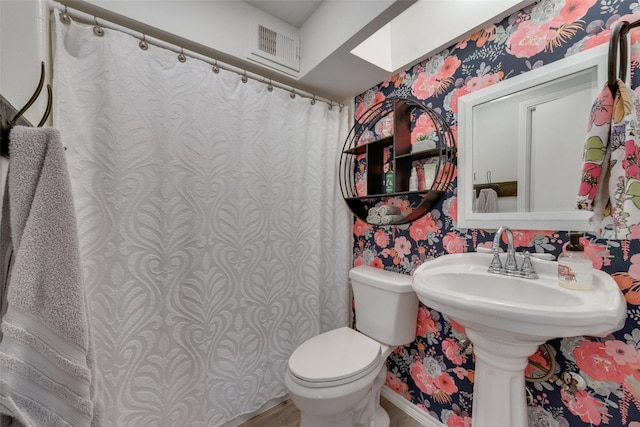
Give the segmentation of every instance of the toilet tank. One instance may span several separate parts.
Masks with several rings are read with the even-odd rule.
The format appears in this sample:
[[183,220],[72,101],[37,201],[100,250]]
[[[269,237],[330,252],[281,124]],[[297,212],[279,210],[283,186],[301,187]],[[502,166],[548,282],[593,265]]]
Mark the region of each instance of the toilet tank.
[[407,344],[415,340],[418,307],[419,301],[411,286],[412,276],[388,271],[368,266],[357,266],[350,270],[350,277],[354,296],[356,327],[359,331],[377,341],[387,345],[396,346]]

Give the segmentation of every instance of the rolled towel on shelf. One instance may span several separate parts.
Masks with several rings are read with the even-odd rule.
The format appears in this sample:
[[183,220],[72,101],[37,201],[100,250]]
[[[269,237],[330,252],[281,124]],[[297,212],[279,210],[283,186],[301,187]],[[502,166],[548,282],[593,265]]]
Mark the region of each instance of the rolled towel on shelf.
[[397,214],[398,215],[381,215],[380,218],[380,224],[385,225],[391,225],[403,220],[405,216],[401,215]]
[[381,219],[380,215],[374,214],[376,215],[371,215],[370,213],[367,217],[367,223],[377,225],[381,224]]
[[373,207],[369,208],[368,213],[367,211],[368,216],[378,216],[380,215],[378,207]]
[[398,207],[390,205],[384,205],[378,207],[378,215],[383,216],[394,215],[398,215],[400,214],[400,210]]

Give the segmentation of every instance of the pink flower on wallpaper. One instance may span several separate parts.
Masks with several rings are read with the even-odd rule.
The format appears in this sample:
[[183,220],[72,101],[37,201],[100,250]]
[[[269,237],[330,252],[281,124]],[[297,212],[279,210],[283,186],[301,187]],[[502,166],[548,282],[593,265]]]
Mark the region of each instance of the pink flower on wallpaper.
[[363,259],[362,256],[357,256],[354,260],[353,265],[354,263],[354,267],[360,266],[365,264]]
[[628,344],[624,342],[617,340],[609,340],[605,342],[605,351],[614,361],[620,365],[624,365],[630,363],[635,363],[640,362],[640,356],[634,346]]
[[429,332],[437,335],[439,331],[436,327],[435,323],[428,309],[421,305],[418,309],[417,324],[416,331],[416,335],[422,337],[426,337]]
[[466,354],[460,354],[459,351],[460,349],[455,340],[451,338],[446,338],[442,343],[442,349],[443,353],[448,360],[457,365],[460,365],[464,363],[466,359]]
[[429,409],[422,404],[420,404],[420,403],[416,405],[417,408],[423,411],[428,414],[429,414]]
[[375,232],[374,236],[374,240],[377,246],[381,248],[387,248],[389,244],[389,236],[387,232],[381,229],[379,229]]
[[431,134],[435,132],[435,126],[432,120],[429,118],[428,114],[424,113],[419,116],[411,132],[411,139],[412,143],[426,138]]
[[458,99],[461,97],[466,95],[470,93],[466,86],[462,87],[454,90],[450,102],[450,109],[453,113],[458,114]]
[[406,257],[407,256],[411,253],[411,247],[412,247],[411,243],[407,238],[403,236],[400,236],[395,239],[394,246],[394,248],[398,254],[400,254]]
[[385,100],[384,94],[380,92],[376,92],[372,98],[367,103],[367,100],[360,102],[356,108],[355,113],[356,120],[358,120],[358,122],[362,122],[363,117],[362,116],[371,106],[376,104]]
[[436,232],[440,229],[437,226],[435,221],[431,215],[431,213],[429,213],[417,220],[410,223],[409,230],[409,234],[412,239],[417,242],[426,239],[430,232]]
[[447,145],[450,146],[453,144],[453,147],[458,147],[458,126],[456,125],[450,125],[450,129],[453,136],[453,141],[452,141]]
[[433,394],[437,390],[433,383],[433,377],[429,376],[426,371],[422,363],[418,361],[411,363],[409,370],[410,375],[413,380],[420,390],[424,393],[429,395]]
[[[512,230],[514,241],[514,246],[515,248],[532,246],[536,235],[538,232],[527,230]],[[503,233],[502,240],[505,244],[507,241],[506,234]]]
[[465,334],[466,331],[464,326],[463,326],[454,320],[450,318],[449,317],[449,322],[454,331],[460,334]]
[[436,91],[439,85],[434,76],[429,76],[424,72],[419,73],[412,86],[412,92],[417,98],[422,99],[426,99],[432,96]]
[[457,223],[458,205],[458,201],[457,196],[453,196],[448,200],[451,201],[447,204],[448,210],[447,208],[446,214],[451,218],[454,223]]
[[436,387],[444,392],[449,395],[458,392],[458,388],[454,381],[448,373],[444,372],[440,376],[436,378],[435,383]]
[[380,259],[377,257],[375,257],[370,264],[370,266],[381,269],[384,269],[384,264],[381,259]]
[[632,278],[636,280],[640,280],[640,254],[635,254],[631,256],[630,260],[631,264],[629,268],[629,274]]
[[557,16],[551,21],[552,26],[556,27],[556,28],[566,23],[572,23],[583,17],[587,12],[596,2],[596,0],[567,0],[564,6]]
[[576,391],[575,396],[568,393],[563,389],[561,389],[561,397],[563,402],[572,414],[579,416],[582,421],[596,427],[602,423],[607,424],[608,422],[608,412],[604,403],[589,395],[586,390]]
[[353,231],[355,235],[359,237],[363,237],[366,231],[371,229],[371,226],[365,222],[360,219],[357,219],[354,224]]
[[459,366],[456,367],[452,369],[452,370],[455,375],[456,373],[457,378],[461,380],[468,376],[468,371],[465,369]]
[[395,392],[399,394],[404,395],[408,392],[408,385],[399,378],[392,373],[388,371],[386,376],[385,385],[392,389]]
[[460,236],[453,232],[449,232],[444,236],[443,240],[443,244],[444,248],[447,253],[462,253],[466,251],[467,246],[467,242],[465,238]]
[[545,49],[547,42],[553,37],[554,33],[549,24],[543,24],[539,26],[531,21],[524,21],[519,23],[517,29],[510,36],[507,42],[507,52],[518,58],[529,58],[541,52]]
[[472,423],[472,421],[471,417],[465,416],[464,417],[456,414],[452,414],[447,421],[447,427],[471,427]]
[[614,359],[606,352],[604,343],[584,340],[573,351],[577,366],[593,379],[597,381],[611,381],[620,384],[624,382],[626,376]]
[[441,81],[446,79],[454,75],[457,69],[460,67],[461,63],[457,56],[453,55],[447,57],[444,61],[441,69],[436,75],[436,80]]
[[588,37],[585,42],[583,50],[587,50],[596,46],[609,42],[610,38],[610,29],[606,29],[593,36]]
[[585,238],[580,238],[580,242],[584,248],[584,253],[591,258],[593,264],[593,268],[600,270],[605,265],[610,265],[610,253],[608,249],[604,246],[600,245]]
[[481,76],[477,76],[473,77],[466,81],[466,87],[469,92],[473,92],[478,90],[492,85],[496,83],[501,79],[504,74],[503,72],[497,72],[499,73],[487,74]]

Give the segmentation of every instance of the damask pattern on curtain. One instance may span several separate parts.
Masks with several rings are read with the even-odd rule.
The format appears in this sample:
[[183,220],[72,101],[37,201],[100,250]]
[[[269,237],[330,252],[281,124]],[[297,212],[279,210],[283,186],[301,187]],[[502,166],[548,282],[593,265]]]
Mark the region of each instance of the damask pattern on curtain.
[[175,53],[153,46],[141,51],[135,38],[107,29],[103,37],[94,36],[93,27],[78,23],[62,24],[55,18],[54,125],[60,130],[67,152],[78,217],[82,258],[95,336],[98,362],[104,381],[107,426],[220,426],[287,393],[283,380],[289,354],[302,342],[318,333],[348,324],[348,270],[351,264],[351,218],[337,188],[336,167],[341,142],[346,136],[347,112],[298,97],[292,100],[288,92],[251,80],[245,83],[232,72],[214,73],[210,65],[192,58],[181,64]]

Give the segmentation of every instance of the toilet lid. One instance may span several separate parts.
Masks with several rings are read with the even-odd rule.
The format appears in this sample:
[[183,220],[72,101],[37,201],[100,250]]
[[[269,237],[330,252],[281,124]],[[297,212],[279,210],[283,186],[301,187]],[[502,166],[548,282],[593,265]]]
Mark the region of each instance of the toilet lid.
[[380,344],[372,339],[347,327],[342,327],[316,336],[306,341],[293,352],[289,359],[289,370],[294,376],[304,381],[312,383],[340,381],[349,378],[362,376],[368,373],[378,365],[381,351]]

